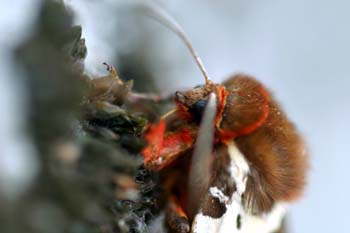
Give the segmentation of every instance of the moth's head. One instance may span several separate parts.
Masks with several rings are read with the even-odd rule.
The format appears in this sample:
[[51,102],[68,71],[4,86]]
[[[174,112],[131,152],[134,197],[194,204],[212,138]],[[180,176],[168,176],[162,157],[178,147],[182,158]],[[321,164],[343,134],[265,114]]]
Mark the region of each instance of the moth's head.
[[177,106],[177,110],[179,114],[183,119],[193,121],[199,123],[202,117],[203,113],[208,101],[210,93],[216,93],[216,85],[212,84],[212,85],[205,84],[207,85],[201,85],[197,86],[192,89],[185,91],[177,91],[175,94],[175,102]]

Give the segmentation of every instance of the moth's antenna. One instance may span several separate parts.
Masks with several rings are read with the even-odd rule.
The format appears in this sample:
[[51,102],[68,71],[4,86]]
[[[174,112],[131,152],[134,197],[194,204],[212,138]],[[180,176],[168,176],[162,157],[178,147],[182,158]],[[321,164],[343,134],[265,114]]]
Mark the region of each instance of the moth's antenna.
[[169,29],[176,33],[182,40],[188,48],[190,50],[191,54],[195,60],[205,79],[206,84],[212,83],[207,72],[200,58],[186,34],[182,28],[173,17],[172,17],[164,10],[159,6],[149,2],[145,2],[147,3],[140,3],[140,5],[142,12],[143,13],[154,19],[165,26]]

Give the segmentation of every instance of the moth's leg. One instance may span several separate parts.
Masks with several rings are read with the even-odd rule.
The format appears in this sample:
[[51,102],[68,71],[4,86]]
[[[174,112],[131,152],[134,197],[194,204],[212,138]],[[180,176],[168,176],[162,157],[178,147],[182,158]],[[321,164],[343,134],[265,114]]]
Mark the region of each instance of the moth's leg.
[[179,233],[186,233],[190,232],[190,226],[188,218],[186,214],[180,204],[180,203],[175,196],[171,196],[169,199],[169,203],[166,214],[166,222],[169,228],[170,228],[170,232]]
[[[142,100],[148,100],[156,102],[170,102],[173,98],[173,94],[166,94],[160,95],[148,93],[140,93],[129,91],[127,97],[127,101],[132,102],[138,102]],[[130,90],[131,90],[133,85],[133,81],[124,82],[120,79],[118,74],[116,70],[113,66],[108,64],[109,63],[104,62],[103,64],[107,67],[107,71],[109,71],[109,75],[105,77],[108,77],[113,78],[116,82],[115,81],[106,93],[110,93],[113,89],[116,84],[120,85],[124,85],[126,87]]]
[[173,94],[162,95],[161,93],[160,95],[149,93],[144,93],[130,92],[129,91],[127,100],[130,102],[138,102],[142,100],[146,100],[153,101],[159,103],[165,103],[170,102],[174,99]]

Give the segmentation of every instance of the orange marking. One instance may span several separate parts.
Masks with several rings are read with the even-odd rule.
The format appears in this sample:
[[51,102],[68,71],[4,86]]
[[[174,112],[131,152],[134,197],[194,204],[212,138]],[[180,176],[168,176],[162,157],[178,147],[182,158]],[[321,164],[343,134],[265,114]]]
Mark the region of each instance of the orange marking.
[[168,138],[167,136],[163,142],[163,147],[170,147],[175,146],[180,142],[185,142],[183,143],[188,144],[192,142],[193,142],[193,138],[191,134],[189,129],[185,128],[179,132],[175,134],[169,135]]
[[161,147],[163,143],[163,136],[165,132],[166,124],[164,119],[162,119],[159,123],[154,125],[150,125],[147,133],[145,136],[146,142],[147,140],[148,145],[142,152],[142,154],[144,158],[144,163],[146,163],[153,160],[155,155],[159,155],[162,148]]
[[220,140],[224,142],[226,142],[240,136],[246,135],[252,132],[261,126],[267,120],[269,113],[269,104],[268,106],[269,97],[268,93],[261,85],[260,87],[260,91],[264,99],[264,100],[262,104],[262,113],[258,120],[251,124],[238,131],[232,131],[219,129],[220,136]]
[[228,95],[228,92],[227,92],[225,87],[221,85],[218,91],[218,95],[217,99],[219,103],[217,109],[217,113],[215,117],[215,125],[217,129],[220,129],[220,125],[222,120],[222,116],[226,103],[226,99]]
[[179,130],[175,132],[166,133],[165,130],[166,129],[165,120],[162,119],[159,123],[154,125],[150,125],[148,131],[145,136],[148,146],[143,149],[142,154],[144,158],[144,162],[145,166],[151,169],[160,170],[168,165],[178,157],[183,152],[192,147],[195,137],[195,131],[192,127],[187,127]]
[[171,200],[172,207],[174,210],[178,215],[178,216],[183,217],[186,219],[188,219],[188,218],[184,210],[181,206],[179,200],[173,195],[172,194],[170,198]]

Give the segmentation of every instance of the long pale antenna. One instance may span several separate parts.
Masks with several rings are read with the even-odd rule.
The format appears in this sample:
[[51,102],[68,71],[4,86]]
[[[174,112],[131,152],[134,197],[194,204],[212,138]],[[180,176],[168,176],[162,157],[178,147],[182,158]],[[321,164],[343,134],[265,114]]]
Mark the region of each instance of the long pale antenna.
[[211,174],[211,169],[212,155],[214,139],[214,127],[213,123],[215,118],[217,106],[216,105],[216,95],[213,93],[211,93],[206,107],[202,118],[194,150],[192,157],[189,176],[188,189],[188,207],[189,215],[192,219],[197,212],[200,206],[200,201],[206,193],[209,187],[210,180]]
[[161,7],[150,2],[145,2],[143,3],[138,4],[138,7],[141,7],[142,13],[143,13],[150,17],[154,19],[165,26],[169,29],[176,33],[182,40],[188,48],[189,49],[191,54],[195,60],[205,79],[206,84],[212,83],[207,72],[199,56],[196,51],[193,47],[189,39],[186,34],[182,28],[173,17],[172,17],[164,10]]

